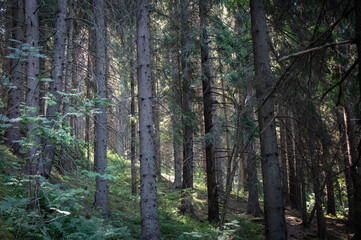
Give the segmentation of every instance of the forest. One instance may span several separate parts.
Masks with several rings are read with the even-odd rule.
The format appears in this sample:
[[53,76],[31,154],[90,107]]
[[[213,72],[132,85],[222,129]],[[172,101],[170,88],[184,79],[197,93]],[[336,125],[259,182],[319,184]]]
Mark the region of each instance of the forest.
[[252,240],[321,239],[345,239],[361,240],[361,163],[360,159],[361,99],[361,1],[348,0],[0,0],[0,239],[140,239],[144,240],[193,239],[248,239]]

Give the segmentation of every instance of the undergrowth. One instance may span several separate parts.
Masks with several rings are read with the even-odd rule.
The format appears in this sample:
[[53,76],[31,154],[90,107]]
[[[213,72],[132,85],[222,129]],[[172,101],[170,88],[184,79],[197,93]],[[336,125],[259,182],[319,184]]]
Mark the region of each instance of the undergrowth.
[[[108,168],[107,177],[109,181],[109,202],[112,215],[108,218],[95,211],[92,207],[96,173],[89,171],[74,171],[61,175],[55,171],[49,180],[39,176],[27,176],[23,174],[24,160],[14,156],[4,147],[0,145],[0,239],[140,239],[140,224],[139,195],[132,196],[130,178],[129,161],[112,153],[108,154],[110,167]],[[181,214],[178,209],[180,202],[181,191],[173,189],[170,182],[164,179],[158,182],[158,196],[160,228],[163,240],[173,239],[259,239],[262,232],[262,225],[258,225],[244,218],[239,218],[227,224],[224,231],[220,231],[216,228],[209,225],[206,220],[206,193],[204,189],[191,191],[192,202],[196,211],[196,217]]]

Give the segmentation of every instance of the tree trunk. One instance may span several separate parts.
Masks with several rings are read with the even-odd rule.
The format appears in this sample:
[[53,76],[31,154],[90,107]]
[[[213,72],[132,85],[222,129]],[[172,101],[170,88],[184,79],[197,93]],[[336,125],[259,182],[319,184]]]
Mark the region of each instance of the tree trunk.
[[297,188],[296,177],[295,158],[294,149],[293,142],[294,144],[293,126],[292,115],[290,111],[288,111],[288,115],[285,119],[287,146],[287,158],[288,166],[289,172],[288,170],[289,190],[289,194],[291,206],[293,209],[297,209]]
[[[152,78],[152,93],[153,99],[156,99],[156,101],[153,101],[153,112],[154,130],[155,154],[156,174],[158,181],[161,181],[161,161],[160,142],[160,133],[159,129],[160,125],[159,124],[160,120],[159,115],[159,105],[158,101],[159,98],[157,97],[158,93],[158,82],[156,78]],[[156,60],[153,61],[156,62]]]
[[327,214],[330,214],[336,217],[335,195],[334,197],[334,185],[333,174],[332,169],[327,171],[326,181],[327,199]]
[[[95,31],[96,35],[95,54],[95,74],[96,92],[98,99],[96,102],[96,108],[100,110],[95,116],[95,132],[94,155],[94,171],[102,175],[106,174],[107,162],[107,110],[104,102],[107,96],[105,64],[106,63],[105,54],[106,41],[105,36],[105,25],[104,14],[105,6],[104,0],[94,0],[93,5],[95,16]],[[96,187],[94,205],[95,208],[100,208],[106,215],[110,214],[108,203],[108,183],[106,179],[101,176],[96,176]]]
[[181,74],[182,82],[182,91],[183,95],[182,104],[183,118],[182,120],[184,129],[183,134],[183,174],[182,189],[193,188],[193,136],[192,113],[191,90],[191,66],[189,56],[190,58],[190,38],[189,34],[190,30],[190,25],[188,17],[189,13],[189,0],[182,0],[180,5],[181,9],[181,30],[182,34],[181,41],[181,48],[182,54],[181,58],[182,76]]
[[[23,95],[24,73],[25,69],[24,66],[24,62],[21,56],[17,56],[17,58],[12,58],[11,63],[10,80],[12,84],[16,88],[10,88],[8,92],[8,97],[7,116],[10,120],[18,118],[21,116],[20,111],[20,103],[23,102],[24,97]],[[13,18],[13,38],[19,42],[14,41],[12,47],[20,49],[22,44],[24,40],[24,23],[25,19],[24,14],[24,0],[18,0],[13,2],[12,12]],[[21,146],[19,142],[21,138],[20,121],[16,121],[6,130],[6,144],[11,150],[14,154],[18,154]]]
[[287,152],[286,145],[287,147],[286,140],[286,131],[285,118],[284,120],[285,115],[285,111],[282,111],[284,117],[280,118],[279,117],[280,137],[280,146],[281,164],[280,169],[281,171],[282,193],[284,207],[290,205],[290,198],[288,190],[288,178],[287,157]]
[[[31,55],[28,58],[27,65],[26,102],[26,106],[30,108],[28,115],[30,117],[35,117],[39,115],[39,57]],[[37,13],[38,9],[37,5],[36,0],[26,0],[25,3],[26,32],[27,44],[37,50],[39,49],[38,15]],[[33,121],[26,122],[27,138],[33,145],[28,149],[27,156],[27,163],[26,170],[27,174],[33,175],[38,173],[38,167],[40,163],[36,162],[40,159],[39,156],[39,150],[37,145],[40,143],[40,137],[36,135],[36,131],[34,129],[37,123]]]
[[351,223],[353,229],[355,233],[354,239],[361,239],[361,221],[358,219],[361,215],[361,184],[360,171],[361,165],[360,156],[358,150],[359,140],[357,134],[357,127],[354,118],[354,113],[352,107],[348,105],[344,107],[344,118],[347,148],[348,158],[350,169],[350,173],[352,181],[352,203],[353,209],[350,216]]
[[[48,104],[47,113],[47,118],[50,123],[48,127],[54,129],[60,126],[59,118],[61,107],[61,97],[59,92],[62,92],[63,76],[64,65],[65,55],[66,31],[66,24],[65,20],[67,13],[67,0],[57,0],[57,5],[55,26],[54,43],[53,51],[52,68],[51,74],[52,78],[50,85],[49,93],[52,95],[52,101],[56,102],[53,104]],[[43,168],[41,171],[42,175],[48,178],[50,174],[56,150],[56,142],[52,140],[52,136],[44,136],[48,139],[45,139],[44,158]]]
[[317,213],[317,219],[318,237],[321,239],[327,239],[327,234],[324,216],[322,205],[322,187],[319,181],[320,171],[319,173],[318,158],[321,156],[312,156],[312,160],[311,158],[312,164],[313,184],[314,191],[315,195],[315,209]]
[[257,177],[257,165],[256,152],[255,152],[253,139],[250,139],[250,141],[247,145],[246,149],[247,167],[247,181],[248,197],[246,213],[256,217],[262,216],[263,214],[259,204],[258,195],[259,183]]
[[199,3],[200,25],[201,37],[200,35],[201,45],[202,82],[203,90],[204,120],[205,130],[206,165],[207,181],[208,203],[208,221],[212,224],[218,223],[219,219],[218,192],[216,177],[216,165],[215,150],[216,132],[214,119],[215,109],[214,101],[215,101],[213,85],[211,61],[210,56],[210,52],[208,44],[209,40],[207,31],[208,23],[207,17],[209,9],[209,4],[208,0],[200,0]]
[[295,138],[296,154],[297,158],[296,160],[298,164],[297,168],[299,179],[300,191],[301,197],[300,195],[302,218],[302,224],[304,227],[308,227],[308,223],[307,202],[306,188],[305,175],[305,159],[303,156],[305,155],[303,149],[301,126],[296,121],[295,130]]
[[131,51],[130,62],[130,68],[132,69],[130,73],[131,93],[131,144],[130,142],[131,148],[131,153],[130,151],[131,159],[131,176],[132,194],[133,196],[137,194],[137,179],[136,158],[136,125],[135,121],[136,117],[136,110],[135,89],[135,81],[133,69],[135,69],[133,57],[133,51]]
[[341,111],[337,111],[337,116],[338,124],[340,135],[341,149],[342,153],[343,165],[345,176],[346,188],[348,204],[348,218],[349,222],[352,221],[353,211],[354,213],[353,189],[353,185],[351,176],[351,172],[349,162],[347,146],[346,135],[345,128],[344,115]]
[[275,239],[282,240],[287,238],[282,197],[282,192],[280,178],[278,157],[277,140],[274,116],[274,102],[272,96],[265,100],[273,86],[273,79],[270,67],[268,41],[265,17],[265,12],[262,0],[251,0],[251,14],[252,32],[255,72],[255,77],[256,95],[258,103],[262,105],[258,111],[258,118],[260,135],[261,153],[262,172],[263,178],[264,200],[265,218],[265,231],[266,239]]
[[150,31],[149,0],[139,0],[138,4],[137,29],[137,63],[138,69],[137,73],[138,83],[139,124],[140,146],[140,164],[141,198],[140,202],[141,216],[141,239],[147,240],[160,239],[160,235],[157,205],[155,170],[154,134],[154,128],[152,116],[152,93],[151,70],[150,39]]
[[[69,22],[68,36],[67,43],[66,64],[65,80],[64,87],[64,92],[67,94],[71,93],[69,88],[71,81],[71,76],[73,72],[72,61],[73,44],[74,22],[74,12],[72,4],[69,7],[69,13],[70,17]],[[67,157],[66,147],[64,144],[61,149],[61,152],[57,168],[58,168],[59,172],[63,174],[65,169],[65,165]],[[62,124],[67,124],[69,121],[69,117],[67,116],[69,109],[69,102],[64,100],[63,105],[63,115],[65,115],[65,117]],[[86,130],[86,134],[89,132],[88,130],[87,132]],[[86,127],[87,130],[90,129]]]

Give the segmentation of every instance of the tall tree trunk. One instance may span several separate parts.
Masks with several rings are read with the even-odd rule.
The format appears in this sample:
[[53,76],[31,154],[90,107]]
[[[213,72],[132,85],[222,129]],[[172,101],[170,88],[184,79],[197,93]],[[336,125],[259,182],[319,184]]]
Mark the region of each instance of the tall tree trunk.
[[351,176],[351,172],[349,162],[346,137],[345,126],[344,117],[344,113],[340,111],[337,111],[337,118],[340,135],[341,151],[342,151],[343,165],[345,176],[346,188],[348,204],[348,220],[352,222],[353,211],[354,213],[353,189],[353,185]]
[[262,105],[258,111],[258,118],[260,135],[261,155],[263,182],[264,198],[265,220],[265,231],[266,239],[279,239],[277,240],[287,239],[286,227],[285,223],[279,167],[276,131],[274,117],[274,101],[272,96],[267,97],[273,86],[273,79],[271,72],[269,58],[269,50],[264,8],[262,0],[251,0],[251,14],[252,32],[255,72],[255,81],[256,95],[258,102]]
[[[54,129],[60,126],[58,114],[60,116],[61,104],[61,97],[59,93],[62,91],[63,77],[65,54],[66,32],[66,25],[65,20],[67,13],[67,0],[57,0],[56,19],[55,24],[54,45],[53,49],[52,70],[51,72],[52,80],[50,83],[50,87],[49,92],[52,96],[54,104],[48,104],[47,113],[47,118],[50,123],[49,127]],[[52,136],[44,136],[49,139],[45,139],[46,143],[44,150],[44,162],[43,168],[41,171],[42,175],[49,178],[56,150],[56,142],[51,139]]]
[[293,124],[292,115],[291,111],[288,111],[288,115],[285,119],[286,130],[287,148],[287,158],[289,173],[288,177],[289,181],[289,195],[292,209],[297,209],[297,192],[296,173],[295,162],[294,145]]
[[[69,7],[69,13],[70,17],[69,22],[68,37],[67,41],[66,66],[65,76],[64,91],[67,94],[71,93],[69,88],[71,81],[71,76],[73,72],[72,61],[73,42],[74,22],[74,12],[72,3]],[[58,165],[57,167],[60,173],[64,173],[65,168],[65,164],[67,157],[66,147],[64,144],[61,149],[61,152],[59,160]],[[69,117],[67,116],[69,109],[69,102],[64,100],[63,105],[63,115],[65,115],[65,117],[63,121],[63,125],[68,123],[69,121]],[[90,129],[86,127],[87,130]],[[85,132],[87,133],[90,131]]]
[[136,115],[136,110],[135,89],[135,79],[133,69],[135,69],[135,66],[133,56],[133,51],[131,51],[130,62],[130,66],[131,70],[130,74],[131,92],[131,141],[130,145],[131,149],[130,156],[131,154],[131,175],[132,195],[136,195],[137,193],[137,179],[136,158],[136,121],[135,123]]
[[295,138],[296,154],[297,158],[296,160],[298,164],[297,169],[299,178],[299,184],[301,189],[300,192],[301,196],[300,198],[301,204],[302,220],[302,224],[304,227],[308,227],[308,223],[307,202],[306,188],[305,175],[305,160],[304,156],[303,145],[301,135],[302,135],[300,123],[299,125],[296,121],[295,130]]
[[149,0],[139,0],[138,3],[137,30],[137,60],[138,72],[137,70],[138,86],[139,124],[140,148],[140,164],[141,198],[140,202],[141,216],[141,239],[160,239],[160,235],[157,205],[155,170],[154,134],[154,128],[152,116],[152,93],[151,70],[150,39],[150,31]]
[[[156,174],[158,181],[161,181],[161,162],[160,141],[160,127],[159,120],[160,122],[159,113],[159,105],[158,100],[159,102],[158,93],[158,83],[157,79],[153,77],[152,80],[152,93],[153,99],[156,99],[156,101],[153,101],[153,114],[154,130],[155,154]],[[156,60],[153,61],[156,62]]]
[[[31,54],[28,58],[27,64],[26,103],[27,107],[31,108],[28,114],[29,117],[34,117],[38,116],[39,112],[39,58]],[[36,0],[26,0],[25,3],[26,32],[27,45],[28,44],[36,50],[40,49],[39,48],[38,15],[37,13],[38,9]],[[40,137],[36,135],[36,131],[34,129],[37,123],[33,121],[26,122],[27,138],[32,145],[29,149],[27,153],[27,161],[26,172],[32,175],[37,174],[38,170],[39,163],[37,162],[40,158],[39,157],[39,150],[37,145],[40,143]]]
[[[95,54],[95,72],[96,94],[100,98],[96,103],[96,108],[100,110],[95,116],[95,133],[94,156],[94,170],[101,175],[106,174],[107,162],[107,111],[106,106],[103,102],[107,96],[105,64],[106,63],[105,54],[106,41],[104,16],[105,6],[104,0],[94,0],[93,5],[95,16],[95,31],[96,35]],[[96,187],[94,205],[95,208],[101,208],[106,215],[110,214],[108,203],[108,183],[106,179],[101,176],[96,176]]]
[[207,31],[208,23],[207,17],[209,9],[209,4],[208,0],[200,0],[199,3],[200,27],[201,34],[200,38],[201,46],[202,81],[203,91],[204,119],[205,131],[206,165],[207,181],[208,203],[208,221],[212,224],[218,223],[219,219],[218,192],[216,177],[216,165],[215,150],[216,132],[214,119],[215,109],[215,104],[214,106],[215,99],[213,85],[211,61],[210,56],[210,52],[208,44],[209,40]]
[[[10,88],[8,92],[8,97],[7,116],[10,120],[18,118],[21,116],[20,111],[20,104],[24,99],[23,89],[25,68],[24,67],[24,62],[21,56],[16,57],[18,58],[11,58],[11,64],[10,79],[11,83],[16,87],[14,88]],[[18,0],[13,2],[12,12],[13,18],[13,38],[19,42],[13,42],[13,48],[21,48],[21,44],[23,44],[24,38],[24,23],[25,19],[24,12],[24,0]],[[6,130],[6,143],[14,154],[18,154],[21,146],[19,142],[18,142],[21,138],[20,121],[16,121]]]
[[282,193],[284,207],[290,205],[290,198],[288,190],[288,178],[287,157],[287,152],[286,145],[287,147],[286,140],[286,131],[285,118],[284,120],[285,115],[285,111],[282,111],[284,117],[280,118],[279,117],[280,137],[280,148],[281,164],[280,168],[281,172]]
[[[172,116],[173,141],[174,170],[175,174],[174,179],[174,189],[182,189],[182,160],[181,155],[182,147],[181,118],[177,110],[181,107],[181,95],[182,89],[178,87],[174,87],[174,95],[173,106],[174,108]],[[179,58],[177,57],[177,53],[173,53],[173,62],[177,64],[178,73],[174,75],[174,86],[180,86],[177,83],[181,82],[182,80],[180,71],[181,69]]]
[[350,169],[350,173],[352,181],[352,202],[353,210],[351,211],[352,215],[350,215],[351,223],[353,229],[355,233],[354,239],[361,239],[361,224],[359,218],[361,215],[361,181],[360,174],[361,164],[360,157],[358,149],[359,141],[357,134],[357,128],[356,123],[354,119],[354,114],[352,106],[344,106],[344,118],[347,148],[348,158]]
[[183,95],[182,97],[183,125],[184,129],[183,134],[183,174],[182,189],[193,188],[193,135],[192,114],[191,89],[191,75],[190,52],[191,54],[190,45],[190,25],[188,17],[189,13],[189,1],[187,0],[180,1],[181,13],[181,30],[182,34],[181,41],[181,48],[182,54],[181,58],[182,76],[182,91]]
[[[222,76],[220,79],[221,83],[222,93],[223,109],[224,121],[224,130],[226,135],[225,140],[226,141],[225,158],[227,159],[226,164],[226,174],[231,174],[229,172],[231,168],[231,164],[230,159],[231,159],[230,154],[230,133],[228,127],[228,121],[227,104],[225,91],[224,80]],[[220,76],[224,75],[223,74],[223,67],[221,59],[222,54],[221,53],[221,49],[218,48],[218,55]],[[218,191],[219,196],[223,201],[224,197],[224,189],[223,184],[221,185],[219,189],[219,193]],[[222,175],[224,175],[223,173],[222,171]]]

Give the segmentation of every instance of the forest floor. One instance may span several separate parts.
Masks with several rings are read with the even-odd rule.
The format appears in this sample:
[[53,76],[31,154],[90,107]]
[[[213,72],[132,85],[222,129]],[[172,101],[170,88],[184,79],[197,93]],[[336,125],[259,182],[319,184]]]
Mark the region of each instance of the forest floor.
[[[302,221],[300,217],[300,213],[294,210],[286,210],[285,215],[286,220],[288,228],[288,240],[311,239],[317,239],[317,222],[315,216],[309,228],[304,228],[302,225]],[[347,234],[347,230],[345,220],[335,217],[325,216],[325,220],[327,229],[328,239],[343,240],[351,239],[349,238],[351,237]]]
[[[132,196],[129,166],[129,162],[115,157],[109,153],[110,162],[114,167],[110,169],[110,173],[113,178],[109,182],[109,204],[112,211],[112,218],[104,218],[95,212],[92,206],[94,193],[95,180],[93,172],[82,171],[63,176],[55,172],[49,182],[44,180],[39,191],[42,195],[41,207],[40,212],[32,210],[24,197],[28,190],[27,186],[18,181],[17,171],[22,168],[21,161],[10,154],[8,150],[0,145],[0,239],[15,239],[17,234],[19,239],[41,239],[47,236],[51,239],[103,239],[140,239],[140,222],[139,195]],[[163,178],[157,183],[158,197],[158,208],[160,215],[160,228],[163,239],[206,239],[213,240],[240,239],[259,240],[264,239],[264,225],[262,217],[256,218],[245,214],[247,199],[246,194],[232,194],[229,203],[224,232],[208,224],[207,219],[208,212],[207,193],[204,176],[198,176],[190,193],[194,210],[194,215],[182,214],[179,210],[182,192],[173,188],[173,175],[162,174]],[[286,209],[286,218],[289,240],[298,240],[317,239],[317,225],[315,216],[310,227],[303,229],[300,213],[294,210]],[[343,240],[348,238],[344,220],[326,216],[326,221],[329,239]],[[220,211],[222,214],[222,208],[220,204]],[[22,222],[19,226],[19,218]],[[53,210],[57,209],[59,213]]]
[[[316,216],[314,216],[310,226],[311,227],[305,228],[302,226],[302,222],[301,213],[296,210],[286,209],[285,213],[285,217],[287,226],[288,240],[299,240],[318,239],[317,234],[317,223]],[[325,215],[325,220],[327,228],[328,239],[343,240],[351,239],[351,235],[348,235],[345,220],[340,218]],[[236,195],[232,195],[229,204],[228,208],[227,221],[231,221],[238,217],[242,217],[250,219],[252,221],[259,223],[263,223],[263,218],[254,218],[245,214],[247,199],[242,197],[237,197]],[[197,215],[201,221],[207,221],[206,217],[207,215],[207,197],[206,192],[199,191],[197,195],[198,201],[205,203],[202,208],[197,210]],[[168,185],[173,181],[172,176],[164,175],[164,181],[169,181]]]

